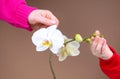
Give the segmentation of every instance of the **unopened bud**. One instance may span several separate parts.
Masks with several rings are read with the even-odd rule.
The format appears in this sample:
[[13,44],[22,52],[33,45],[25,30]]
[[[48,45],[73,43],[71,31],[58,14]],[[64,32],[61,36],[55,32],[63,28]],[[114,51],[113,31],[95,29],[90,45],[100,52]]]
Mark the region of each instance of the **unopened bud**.
[[91,35],[94,37],[98,36],[94,33]]
[[75,35],[74,39],[78,42],[82,42],[83,40],[82,36],[79,34],[75,34]]
[[90,43],[91,39],[90,38],[86,38],[85,41],[88,43]]

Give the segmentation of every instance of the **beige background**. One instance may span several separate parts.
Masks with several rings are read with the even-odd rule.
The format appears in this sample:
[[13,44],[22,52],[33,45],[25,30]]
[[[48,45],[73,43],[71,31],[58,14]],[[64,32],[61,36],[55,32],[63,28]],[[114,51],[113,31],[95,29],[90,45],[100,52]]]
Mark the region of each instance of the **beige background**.
[[[120,49],[119,41],[120,37],[120,8],[120,1],[118,0],[27,0],[29,5],[38,7],[38,8],[51,10],[58,18],[60,21],[59,29],[66,35],[71,38],[75,35],[73,34],[80,33],[83,37],[88,36],[92,33],[97,29],[100,30],[105,37],[108,41],[108,43],[114,47],[119,53]],[[48,63],[49,51],[42,53],[37,53],[35,50],[35,46],[32,44],[31,39],[32,33],[22,29],[19,29],[12,27],[8,24],[2,21],[0,21],[0,79],[52,79],[52,75],[50,71],[49,65]],[[99,63],[97,58],[92,55],[89,49],[89,44],[83,43],[82,42],[80,49],[81,53],[79,56],[75,57],[69,57],[63,62],[59,62],[56,56],[53,56],[54,69],[57,77],[57,79],[109,79],[102,72],[99,67]]]

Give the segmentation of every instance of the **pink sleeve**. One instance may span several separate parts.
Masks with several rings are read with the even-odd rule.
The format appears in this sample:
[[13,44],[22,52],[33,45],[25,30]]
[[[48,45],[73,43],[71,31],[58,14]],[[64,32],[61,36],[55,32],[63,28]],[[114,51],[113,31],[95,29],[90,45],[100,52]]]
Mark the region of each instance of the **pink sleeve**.
[[103,72],[111,79],[119,79],[120,77],[120,57],[115,50],[111,47],[110,48],[113,53],[113,56],[108,60],[104,60],[100,59],[100,66]]
[[17,28],[22,28],[30,31],[31,30],[32,30],[29,25],[28,20],[28,15],[31,14],[29,13],[37,8],[29,6],[28,6],[25,1],[26,0],[0,0],[0,19],[5,21],[13,25],[14,26],[19,27]]

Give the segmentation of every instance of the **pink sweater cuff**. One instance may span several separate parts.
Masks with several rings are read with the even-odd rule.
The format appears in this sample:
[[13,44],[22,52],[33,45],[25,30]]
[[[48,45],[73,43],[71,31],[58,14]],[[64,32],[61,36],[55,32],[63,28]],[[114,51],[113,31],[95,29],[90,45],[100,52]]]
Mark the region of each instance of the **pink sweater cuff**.
[[19,5],[16,11],[16,19],[15,17],[16,21],[16,24],[20,24],[15,26],[17,26],[17,27],[25,29],[31,31],[33,29],[31,29],[29,24],[28,21],[28,17],[29,15],[32,11],[38,9],[34,7],[33,7],[23,4],[21,5]]

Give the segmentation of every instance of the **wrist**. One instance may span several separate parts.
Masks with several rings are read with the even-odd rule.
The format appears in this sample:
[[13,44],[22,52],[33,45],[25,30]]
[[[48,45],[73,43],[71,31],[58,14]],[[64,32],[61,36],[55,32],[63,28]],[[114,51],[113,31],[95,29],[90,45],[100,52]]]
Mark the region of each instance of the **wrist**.
[[101,59],[105,60],[109,60],[113,55],[113,53],[114,52],[110,51],[106,54],[108,55],[102,56],[101,55]]
[[29,30],[31,30],[28,20],[28,17],[31,12],[37,8],[33,7],[23,4],[22,4],[20,5],[19,5],[16,11],[16,21],[19,22],[19,26],[22,28]]

